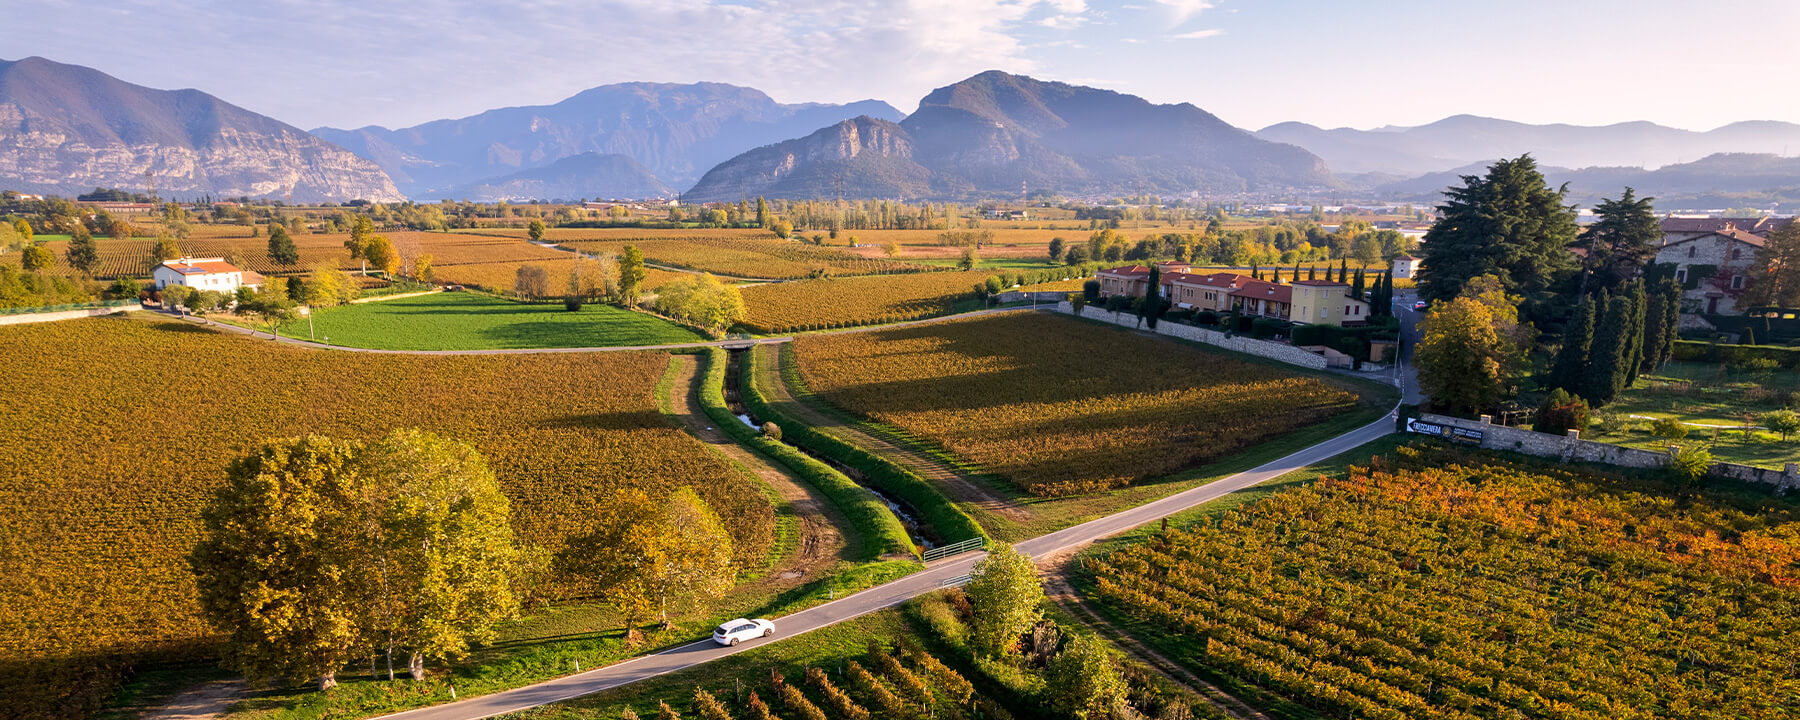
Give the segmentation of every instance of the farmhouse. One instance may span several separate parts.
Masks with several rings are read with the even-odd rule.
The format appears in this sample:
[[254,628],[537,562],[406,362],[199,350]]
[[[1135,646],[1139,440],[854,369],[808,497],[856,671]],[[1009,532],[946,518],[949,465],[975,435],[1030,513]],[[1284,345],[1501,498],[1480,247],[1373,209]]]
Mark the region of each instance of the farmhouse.
[[[1101,284],[1100,294],[1104,296],[1123,295],[1142,298],[1145,294],[1151,267],[1137,265],[1131,265],[1101,270],[1096,274]],[[1160,283],[1165,297],[1173,275],[1187,273],[1191,268],[1190,264],[1177,262],[1165,262],[1156,264],[1162,275]]]
[[1676,277],[1684,289],[1681,313],[1736,315],[1743,314],[1737,302],[1746,289],[1750,269],[1755,262],[1756,254],[1764,247],[1767,235],[1786,226],[1793,219],[1753,218],[1666,218],[1662,221],[1663,241],[1654,262],[1676,266]]
[[1366,301],[1350,297],[1349,286],[1342,282],[1326,280],[1299,280],[1292,284],[1293,323],[1334,325],[1359,324],[1367,322],[1369,314],[1369,305]]
[[1198,309],[1219,312],[1237,311],[1242,314],[1288,320],[1291,314],[1291,286],[1274,283],[1235,273],[1179,273],[1171,276],[1169,299],[1176,307]]
[[155,287],[159,290],[172,285],[180,285],[198,289],[229,293],[237,290],[240,286],[258,288],[262,283],[262,277],[256,273],[242,270],[220,258],[183,258],[163,262],[152,271]]
[[1392,268],[1392,277],[1396,279],[1413,279],[1421,259],[1408,255],[1401,255],[1393,259]]

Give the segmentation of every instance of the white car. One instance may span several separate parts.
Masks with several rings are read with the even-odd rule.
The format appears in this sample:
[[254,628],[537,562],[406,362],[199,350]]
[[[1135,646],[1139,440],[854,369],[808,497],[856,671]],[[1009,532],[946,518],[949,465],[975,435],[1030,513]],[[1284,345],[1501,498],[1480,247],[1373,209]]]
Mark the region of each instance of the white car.
[[769,637],[775,632],[774,625],[766,619],[746,619],[741,618],[728,621],[717,627],[712,636],[714,641],[722,645],[734,646],[745,640]]

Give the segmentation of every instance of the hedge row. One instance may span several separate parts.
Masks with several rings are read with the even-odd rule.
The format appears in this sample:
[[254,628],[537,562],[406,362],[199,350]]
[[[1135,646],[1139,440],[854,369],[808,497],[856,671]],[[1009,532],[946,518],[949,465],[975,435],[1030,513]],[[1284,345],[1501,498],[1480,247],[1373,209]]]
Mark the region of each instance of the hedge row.
[[727,359],[726,350],[713,346],[705,351],[705,370],[700,395],[701,405],[710,418],[738,441],[781,463],[826,495],[834,505],[840,509],[863,540],[864,556],[857,559],[866,561],[890,553],[917,555],[917,550],[901,521],[879,497],[858,485],[843,473],[787,444],[770,438],[743,423],[726,405],[723,388]]
[[1780,367],[1789,369],[1800,367],[1800,348],[1776,346],[1718,344],[1707,342],[1684,340],[1677,340],[1674,348],[1673,359],[1681,361],[1720,362],[1725,363],[1753,359],[1773,359]]
[[775,423],[781,428],[784,439],[810,451],[857,470],[877,489],[904,502],[919,514],[919,519],[928,524],[946,544],[977,537],[990,538],[976,521],[920,476],[897,464],[834,436],[821,432],[782,414],[770,405],[755,386],[753,379],[757,376],[757,353],[747,352],[745,366],[740,373],[740,397],[753,415]]

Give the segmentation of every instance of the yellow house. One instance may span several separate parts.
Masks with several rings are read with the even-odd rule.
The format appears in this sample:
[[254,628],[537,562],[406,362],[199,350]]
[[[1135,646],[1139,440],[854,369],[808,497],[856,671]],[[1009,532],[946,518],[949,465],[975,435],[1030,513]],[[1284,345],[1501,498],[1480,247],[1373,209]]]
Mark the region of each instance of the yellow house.
[[1369,304],[1365,301],[1350,297],[1349,286],[1344,283],[1326,280],[1300,280],[1292,283],[1291,308],[1291,322],[1304,324],[1353,325],[1367,323],[1369,314]]

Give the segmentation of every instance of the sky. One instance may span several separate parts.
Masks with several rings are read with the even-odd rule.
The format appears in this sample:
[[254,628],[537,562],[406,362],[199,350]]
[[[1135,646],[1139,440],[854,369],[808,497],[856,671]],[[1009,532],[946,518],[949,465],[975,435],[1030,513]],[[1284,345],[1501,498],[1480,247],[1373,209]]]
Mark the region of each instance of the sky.
[[909,113],[928,91],[991,68],[1140,95],[1157,102],[1190,102],[1248,130],[1283,121],[1364,128],[1422,124],[1460,113],[1537,123],[1603,124],[1641,119],[1698,131],[1741,120],[1800,120],[1800,95],[1791,84],[1795,62],[1782,38],[1800,19],[1797,0],[1320,0],[718,0],[187,0],[183,2],[31,0],[7,8],[8,25],[32,30],[8,35],[0,58],[35,56],[92,67],[127,81],[158,88],[196,88],[300,127],[405,126],[508,106],[552,103],[595,85],[626,81],[725,82],[759,88],[781,102],[844,102],[875,97]]

